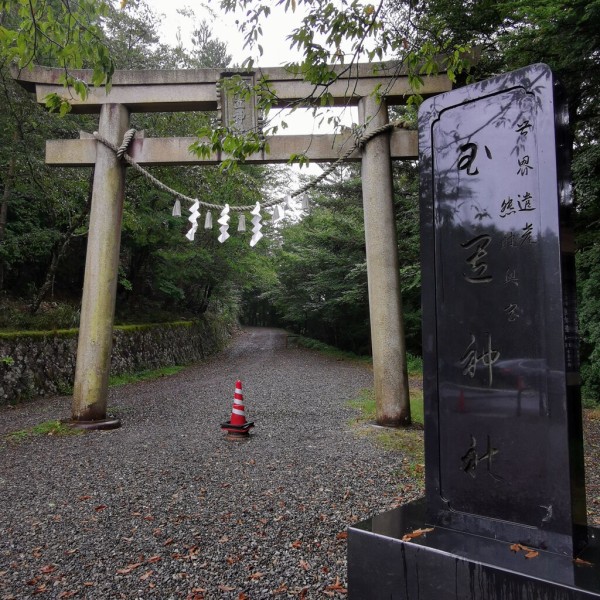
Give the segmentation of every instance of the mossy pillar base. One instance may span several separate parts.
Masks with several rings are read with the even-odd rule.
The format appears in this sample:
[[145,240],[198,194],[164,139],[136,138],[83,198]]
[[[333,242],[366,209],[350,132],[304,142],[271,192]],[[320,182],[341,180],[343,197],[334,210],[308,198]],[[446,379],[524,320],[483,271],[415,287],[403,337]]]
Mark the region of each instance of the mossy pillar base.
[[[106,420],[106,411],[118,269],[124,193],[125,167],[113,151],[97,142],[96,158],[87,249],[73,400],[72,420],[89,422]],[[100,112],[99,133],[113,144],[120,145],[129,125],[129,111],[121,104],[104,104]]]
[[[370,318],[377,421],[378,425],[395,426],[410,424],[410,408],[400,287],[397,237],[393,205],[393,191],[389,133],[383,133],[368,141],[363,150],[361,169],[364,213]],[[360,99],[359,108],[360,123],[367,125],[365,134],[388,123],[387,106],[383,100],[380,104],[373,96]]]

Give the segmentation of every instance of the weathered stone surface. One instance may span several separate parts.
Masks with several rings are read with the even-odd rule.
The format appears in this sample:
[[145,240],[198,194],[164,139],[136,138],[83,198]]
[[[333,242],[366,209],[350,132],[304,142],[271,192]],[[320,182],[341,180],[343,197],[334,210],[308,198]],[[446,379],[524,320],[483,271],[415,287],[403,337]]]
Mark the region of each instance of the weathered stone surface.
[[[37,67],[31,70],[13,70],[13,76],[26,89],[36,92],[38,102],[43,103],[47,94],[56,93],[71,102],[73,113],[97,113],[103,104],[114,103],[126,105],[130,112],[181,111],[216,110],[218,102],[216,84],[223,72],[215,69],[115,71],[108,94],[103,86],[97,88],[91,87],[85,100],[80,99],[72,90],[64,88],[58,81],[62,73],[61,68]],[[412,93],[405,70],[394,61],[387,63],[361,63],[350,69],[344,66],[333,67],[339,74],[340,78],[327,86],[327,92],[331,94],[333,104],[338,106],[357,105],[361,97],[368,96],[376,89],[384,90],[388,104],[404,104],[408,95]],[[275,107],[286,108],[291,102],[304,101],[309,106],[311,94],[326,90],[323,86],[315,86],[311,83],[303,80],[301,75],[292,73],[284,68],[260,68],[255,75],[267,81],[276,98]],[[451,89],[451,81],[443,74],[425,77],[419,92],[424,97]],[[93,72],[89,70],[72,71],[73,76],[89,82]]]
[[[46,395],[71,394],[74,377],[78,330],[28,334],[17,334],[13,337],[0,337],[0,406]],[[223,324],[207,319],[203,321],[123,327],[114,327],[111,359],[111,374],[116,375],[178,364],[186,364],[203,359],[222,348],[230,334],[230,328]]]
[[[355,140],[351,133],[345,133],[337,135],[277,135],[268,138],[269,152],[261,151],[246,157],[245,162],[254,164],[275,163],[288,163],[291,154],[304,151],[311,162],[326,162],[338,159]],[[198,138],[180,137],[176,138],[156,138],[134,139],[127,152],[140,166],[176,164],[183,165],[201,164],[206,165],[218,164],[226,155],[215,153],[208,157],[200,157],[190,151],[190,147]],[[98,142],[93,138],[65,140],[50,140],[46,142],[46,163],[53,166],[95,166]],[[392,132],[389,139],[390,155],[392,159],[413,159],[418,157],[417,131],[397,130]],[[347,160],[351,162],[359,162],[363,153],[358,148]]]

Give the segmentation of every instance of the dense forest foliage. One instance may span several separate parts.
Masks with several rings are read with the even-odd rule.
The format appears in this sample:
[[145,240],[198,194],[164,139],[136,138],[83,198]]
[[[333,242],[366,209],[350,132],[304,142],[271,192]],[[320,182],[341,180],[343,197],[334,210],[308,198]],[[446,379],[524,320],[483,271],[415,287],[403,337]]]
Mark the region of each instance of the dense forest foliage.
[[[200,228],[193,244],[184,237],[188,220],[170,216],[174,198],[151,187],[144,178],[128,171],[116,319],[122,321],[163,320],[211,311],[236,316],[248,324],[281,325],[359,353],[369,352],[369,325],[360,172],[354,165],[339,167],[326,181],[310,191],[310,208],[301,219],[266,226],[267,236],[253,249],[247,244],[251,233],[236,233],[224,244],[218,244],[216,232]],[[365,54],[376,60],[378,47],[405,59],[419,58],[419,50],[458,56],[463,48],[477,48],[480,58],[468,72],[453,62],[450,73],[457,86],[537,62],[549,63],[567,92],[573,141],[573,179],[577,210],[575,215],[582,364],[587,401],[600,401],[600,112],[600,1],[554,0],[469,1],[457,3],[446,0],[385,0],[374,5],[352,1],[329,11],[330,2],[304,2],[309,12],[291,40],[306,59],[299,67],[312,78],[319,60],[334,61],[345,37],[353,42],[355,60],[367,33],[380,43]],[[91,132],[97,127],[93,116],[69,115],[63,118],[44,110],[12,80],[8,68],[12,61],[26,62],[28,44],[11,35],[24,17],[18,2],[1,3],[0,40],[0,121],[0,326],[8,328],[76,326],[82,281],[90,192],[90,169],[47,168],[44,164],[44,140],[76,137],[79,130]],[[94,43],[69,66],[97,67],[99,81],[115,68],[183,68],[232,66],[225,42],[214,38],[209,24],[198,21],[191,44],[171,48],[158,41],[158,18],[143,1],[129,1],[108,6],[104,15],[96,15],[100,26],[87,32]],[[219,203],[250,204],[274,194],[285,194],[291,178],[282,169],[243,166],[225,171],[209,167],[153,168],[153,174],[180,192]],[[394,164],[395,205],[408,350],[417,354],[420,349],[420,307],[418,174],[416,163]],[[209,117],[192,114],[135,115],[132,125],[152,136],[192,135],[210,125]],[[227,0],[220,3],[229,10],[242,6],[248,16],[245,34],[251,34],[268,16],[269,2]],[[34,61],[60,65],[63,58],[41,44]],[[310,36],[317,30],[330,37],[330,54]],[[77,6],[92,11],[98,3],[82,2]],[[286,2],[289,11],[302,2]]]

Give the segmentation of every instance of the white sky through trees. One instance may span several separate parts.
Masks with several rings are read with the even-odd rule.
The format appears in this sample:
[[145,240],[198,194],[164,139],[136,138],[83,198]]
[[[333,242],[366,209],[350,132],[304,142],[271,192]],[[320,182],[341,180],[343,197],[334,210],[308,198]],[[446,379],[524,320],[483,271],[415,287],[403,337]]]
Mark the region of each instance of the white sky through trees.
[[[190,0],[146,0],[155,13],[164,15],[160,32],[162,42],[175,46],[178,42],[178,32],[185,48],[194,26],[194,21],[176,12],[185,8],[191,8],[196,16],[196,23],[206,20],[212,27],[215,38],[226,43],[233,65],[240,65],[248,56],[252,56],[255,65],[262,67],[277,67],[289,62],[300,60],[301,56],[297,49],[290,50],[290,42],[286,38],[300,23],[303,12],[298,9],[295,13],[290,10],[286,13],[281,6],[277,6],[273,3],[272,12],[263,24],[263,37],[259,41],[263,49],[263,55],[259,56],[257,49],[244,48],[243,34],[238,31],[235,21],[243,18],[243,12],[239,14],[226,13],[220,9],[218,0],[206,2],[190,2]],[[278,133],[293,134],[325,133],[333,131],[333,127],[327,125],[326,118],[319,129],[316,122],[309,110],[298,110],[293,114],[284,116],[288,128]],[[357,120],[356,109],[345,110],[344,123],[348,125]]]
[[[198,22],[205,20],[212,26],[215,38],[227,43],[228,49],[233,58],[233,64],[241,64],[250,54],[249,48],[243,49],[244,42],[243,34],[238,31],[235,21],[244,17],[243,12],[239,14],[226,13],[220,9],[218,0],[207,2],[190,2],[190,0],[147,0],[148,4],[156,13],[165,15],[161,30],[162,40],[174,46],[177,42],[177,33],[180,29],[183,44],[195,25],[193,21],[177,13],[181,9],[190,8],[194,11]],[[275,3],[263,29],[263,38],[259,41],[265,52],[260,58],[256,49],[251,52],[256,63],[263,67],[279,66],[286,62],[297,60],[299,56],[297,50],[293,51],[289,48],[290,44],[286,37],[292,30],[300,24],[300,11],[285,13],[282,7],[277,7]]]

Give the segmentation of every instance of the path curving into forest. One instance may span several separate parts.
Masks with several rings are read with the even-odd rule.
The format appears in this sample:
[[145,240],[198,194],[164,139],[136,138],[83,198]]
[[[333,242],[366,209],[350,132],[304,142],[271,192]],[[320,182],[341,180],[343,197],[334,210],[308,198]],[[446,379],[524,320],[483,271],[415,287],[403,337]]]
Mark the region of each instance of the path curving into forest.
[[[38,437],[0,446],[0,598],[226,598],[307,598],[346,597],[346,528],[350,524],[416,496],[418,486],[402,472],[400,455],[382,450],[350,427],[353,412],[346,404],[361,388],[372,387],[372,371],[357,362],[336,360],[308,350],[286,347],[286,333],[275,329],[247,328],[238,333],[227,350],[174,376],[110,389],[109,410],[122,418],[122,429],[73,437]],[[69,415],[69,398],[49,398],[0,412],[0,434]],[[218,425],[230,417],[235,382],[242,379],[247,415],[257,424],[249,441],[228,442]]]

